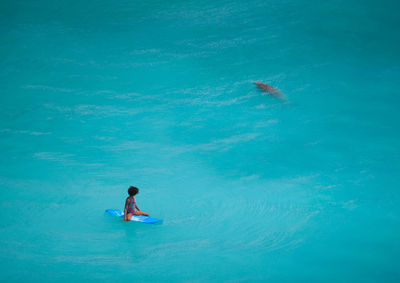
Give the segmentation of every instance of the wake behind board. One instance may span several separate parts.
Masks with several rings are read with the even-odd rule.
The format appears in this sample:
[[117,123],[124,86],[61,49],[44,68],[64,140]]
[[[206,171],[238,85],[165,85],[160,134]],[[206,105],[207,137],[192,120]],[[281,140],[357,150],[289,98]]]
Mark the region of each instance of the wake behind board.
[[[138,215],[132,215],[131,221],[141,222],[144,223],[149,224],[161,222],[163,221],[160,219],[153,218],[148,216]],[[125,213],[118,209],[107,209],[105,212],[114,216],[119,217],[123,217]]]

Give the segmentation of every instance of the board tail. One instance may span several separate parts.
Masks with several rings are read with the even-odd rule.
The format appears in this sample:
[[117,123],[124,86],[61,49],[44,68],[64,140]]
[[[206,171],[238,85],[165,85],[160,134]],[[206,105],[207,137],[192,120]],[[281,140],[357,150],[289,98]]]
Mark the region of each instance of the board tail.
[[105,212],[114,216],[120,217],[124,216],[124,214],[121,210],[115,209],[107,209]]

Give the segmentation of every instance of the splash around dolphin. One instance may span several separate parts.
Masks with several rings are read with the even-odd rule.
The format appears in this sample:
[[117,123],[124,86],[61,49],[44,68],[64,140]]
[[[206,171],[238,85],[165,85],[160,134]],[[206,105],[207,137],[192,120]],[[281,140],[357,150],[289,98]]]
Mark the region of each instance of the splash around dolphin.
[[254,82],[254,83],[258,88],[260,90],[272,96],[281,100],[286,100],[286,98],[284,94],[278,89],[272,86],[265,83],[259,82]]

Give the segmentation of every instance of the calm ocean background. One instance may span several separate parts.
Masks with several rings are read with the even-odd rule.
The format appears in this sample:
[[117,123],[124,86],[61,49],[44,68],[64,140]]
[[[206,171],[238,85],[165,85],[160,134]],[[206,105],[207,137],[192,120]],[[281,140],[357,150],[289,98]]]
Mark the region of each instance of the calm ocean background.
[[[221,1],[202,0],[192,1],[48,1],[5,1],[0,2],[0,269],[0,282],[70,282],[74,281],[143,282],[399,282],[400,278],[400,125],[400,45],[400,1],[350,0],[314,1],[275,0]],[[153,225],[122,221],[103,212],[110,207],[122,209],[129,185],[139,186],[138,207],[165,222]],[[257,91],[253,81],[263,81],[283,90],[289,102],[283,102]]]

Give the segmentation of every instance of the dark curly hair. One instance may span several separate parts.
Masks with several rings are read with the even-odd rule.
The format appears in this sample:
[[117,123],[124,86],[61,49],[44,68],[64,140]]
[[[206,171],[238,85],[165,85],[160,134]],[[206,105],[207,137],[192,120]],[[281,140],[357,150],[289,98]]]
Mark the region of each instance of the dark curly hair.
[[131,196],[133,196],[137,194],[138,194],[139,190],[137,187],[131,186],[130,186],[128,190],[128,194]]

